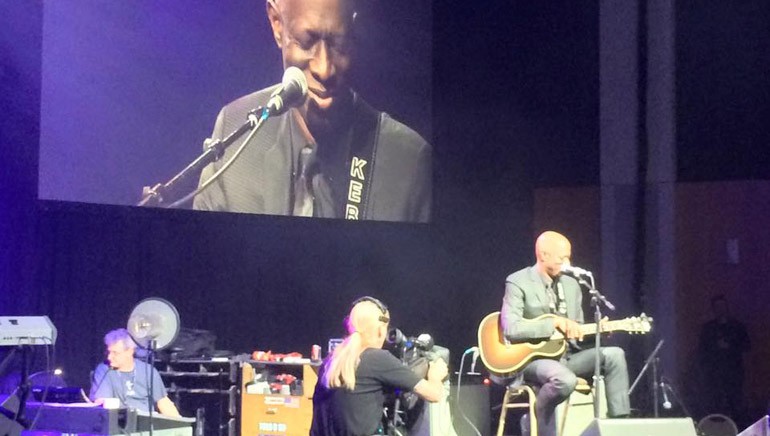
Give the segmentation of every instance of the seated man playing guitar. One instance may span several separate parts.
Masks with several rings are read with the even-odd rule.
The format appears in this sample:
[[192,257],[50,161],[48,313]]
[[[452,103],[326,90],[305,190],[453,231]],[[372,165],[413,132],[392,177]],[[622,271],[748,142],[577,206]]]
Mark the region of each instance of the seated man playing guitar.
[[[571,244],[565,236],[548,230],[538,237],[535,248],[537,263],[507,276],[504,299],[500,315],[500,326],[505,339],[513,343],[538,339],[547,340],[559,332],[569,340],[581,340],[585,331],[580,327],[584,320],[580,285],[574,278],[560,274],[563,263],[569,265],[571,254]],[[522,367],[521,372],[526,383],[540,387],[537,395],[536,416],[540,436],[556,436],[554,412],[557,405],[568,398],[575,388],[578,376],[589,378],[594,372],[595,348],[578,351],[569,350],[558,360],[543,358],[533,360]],[[609,417],[627,416],[630,412],[629,397],[629,379],[624,351],[617,347],[601,347],[602,374],[605,378]],[[547,314],[556,315],[542,317]]]

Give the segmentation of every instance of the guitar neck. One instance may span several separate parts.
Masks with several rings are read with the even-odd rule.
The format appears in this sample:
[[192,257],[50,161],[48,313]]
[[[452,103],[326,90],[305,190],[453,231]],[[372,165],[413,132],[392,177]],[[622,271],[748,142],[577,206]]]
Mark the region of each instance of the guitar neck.
[[[606,332],[614,331],[619,330],[625,330],[626,328],[623,320],[616,320],[614,321],[605,321],[601,323],[602,325],[601,331]],[[583,335],[592,335],[596,334],[599,330],[597,323],[592,323],[588,324],[582,324],[580,328]]]

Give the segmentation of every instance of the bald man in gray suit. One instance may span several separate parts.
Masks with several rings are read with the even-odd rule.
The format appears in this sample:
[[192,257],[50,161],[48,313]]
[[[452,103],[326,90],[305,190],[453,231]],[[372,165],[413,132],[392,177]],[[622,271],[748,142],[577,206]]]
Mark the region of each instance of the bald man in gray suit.
[[[573,278],[561,275],[562,264],[570,265],[571,245],[568,239],[557,232],[546,231],[537,238],[535,252],[537,260],[535,265],[518,271],[507,277],[501,315],[501,325],[506,339],[512,342],[550,338],[555,332],[561,332],[569,339],[582,340],[579,324],[583,324],[582,295],[579,283]],[[579,376],[588,378],[594,373],[595,349],[576,351],[569,349],[560,360],[544,359],[534,360],[523,368],[521,374],[525,382],[538,387],[536,412],[539,434],[543,436],[557,435],[554,411],[557,405],[567,399],[574,390]],[[603,374],[605,378],[609,417],[626,417],[630,413],[628,372],[624,351],[617,347],[602,347],[600,355]],[[543,314],[556,314],[555,318],[531,321]]]

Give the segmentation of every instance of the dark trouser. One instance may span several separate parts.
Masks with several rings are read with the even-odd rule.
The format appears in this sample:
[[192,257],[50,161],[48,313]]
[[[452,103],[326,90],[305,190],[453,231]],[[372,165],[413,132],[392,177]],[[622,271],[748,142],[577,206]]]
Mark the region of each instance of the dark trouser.
[[[575,353],[560,361],[544,359],[533,361],[523,369],[522,374],[526,383],[540,387],[537,396],[537,402],[536,411],[539,436],[556,436],[556,426],[554,414],[556,406],[568,398],[575,388],[578,376],[588,379],[593,375],[594,369],[595,349],[589,349]],[[628,394],[629,382],[626,360],[623,350],[617,347],[602,347],[601,352],[601,367],[605,382],[608,411],[610,417],[624,416],[630,414],[630,406]]]

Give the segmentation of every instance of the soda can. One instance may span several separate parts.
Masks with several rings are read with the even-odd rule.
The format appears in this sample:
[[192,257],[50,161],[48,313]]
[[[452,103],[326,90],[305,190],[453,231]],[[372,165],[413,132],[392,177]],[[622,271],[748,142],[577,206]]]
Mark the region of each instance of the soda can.
[[317,361],[321,360],[321,347],[320,345],[314,344],[311,349],[311,360],[313,361]]

